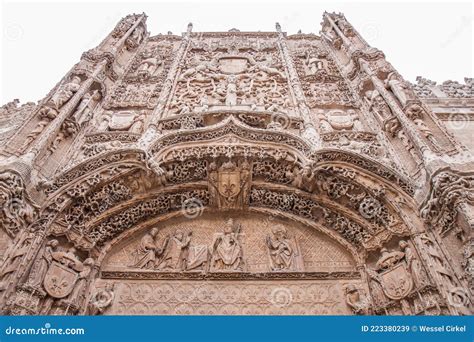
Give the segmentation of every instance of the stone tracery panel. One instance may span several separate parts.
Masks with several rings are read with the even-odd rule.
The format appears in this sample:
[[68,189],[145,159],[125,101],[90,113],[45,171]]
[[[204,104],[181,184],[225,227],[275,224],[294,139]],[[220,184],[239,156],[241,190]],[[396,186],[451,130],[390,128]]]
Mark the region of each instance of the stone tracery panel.
[[116,294],[113,304],[106,314],[158,315],[321,315],[347,315],[352,313],[345,303],[344,288],[349,284],[361,285],[355,281],[347,281],[343,284],[333,281],[278,281],[278,283],[266,281],[251,281],[243,283],[239,281],[200,282],[194,281],[162,281],[158,282],[148,281],[141,282],[131,281],[118,282],[109,280],[101,281],[101,285],[115,283]]

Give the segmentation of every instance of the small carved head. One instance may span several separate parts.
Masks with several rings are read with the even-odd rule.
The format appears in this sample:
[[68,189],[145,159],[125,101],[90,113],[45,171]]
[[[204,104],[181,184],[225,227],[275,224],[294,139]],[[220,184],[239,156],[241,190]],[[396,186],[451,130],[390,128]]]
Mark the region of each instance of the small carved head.
[[54,239],[50,240],[47,244],[47,245],[53,247],[51,248],[55,248],[57,247],[59,243],[58,240]]
[[408,243],[404,240],[401,240],[399,243],[399,247],[403,250],[408,247]]
[[357,292],[358,290],[354,284],[348,284],[345,288],[345,290],[346,294],[351,293]]
[[156,228],[152,228],[150,232],[150,235],[154,237],[155,236],[157,235],[158,231],[158,229]]
[[224,232],[227,233],[232,233],[233,231],[234,226],[234,222],[232,218],[229,218],[226,222],[224,229]]
[[94,259],[92,258],[88,258],[82,263],[86,266],[93,266],[94,264]]
[[77,76],[73,76],[71,80],[71,83],[79,84],[81,83],[81,79],[80,77],[76,75]]

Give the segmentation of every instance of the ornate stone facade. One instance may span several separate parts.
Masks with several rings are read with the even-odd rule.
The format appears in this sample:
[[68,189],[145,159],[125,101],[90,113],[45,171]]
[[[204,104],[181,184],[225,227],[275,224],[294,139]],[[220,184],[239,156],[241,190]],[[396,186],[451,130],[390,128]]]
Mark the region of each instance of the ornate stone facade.
[[100,45],[84,53],[81,59],[43,100],[18,107],[18,99],[3,106],[0,112],[0,224],[0,313],[15,315],[152,314],[292,314],[463,315],[472,313],[473,270],[474,170],[471,151],[459,142],[470,127],[450,131],[449,122],[469,122],[473,114],[472,78],[464,85],[448,81],[439,86],[421,77],[415,86],[404,80],[377,49],[369,46],[342,14],[324,13],[320,34],[286,34],[277,23],[275,32],[193,32],[191,23],[184,35],[149,35],[144,13],[125,16]]

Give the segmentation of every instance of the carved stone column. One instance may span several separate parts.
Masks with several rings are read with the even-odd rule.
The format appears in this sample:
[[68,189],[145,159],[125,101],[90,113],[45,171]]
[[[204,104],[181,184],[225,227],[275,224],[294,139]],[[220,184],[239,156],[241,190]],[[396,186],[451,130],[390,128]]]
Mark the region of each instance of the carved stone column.
[[436,157],[428,145],[423,141],[419,135],[417,129],[413,125],[406,115],[400,108],[391,94],[387,90],[382,82],[374,73],[370,68],[366,62],[361,59],[359,59],[362,68],[369,76],[377,91],[379,92],[390,107],[395,115],[407,132],[412,141],[418,149],[425,164],[426,165]]
[[25,152],[23,159],[32,163],[38,156],[40,152],[44,150],[52,137],[56,136],[57,133],[64,121],[71,113],[80,101],[84,95],[88,92],[96,77],[103,71],[106,64],[106,60],[104,60],[98,64],[93,72],[81,85],[78,91],[74,95],[61,109],[58,115],[44,130],[35,142],[32,143]]
[[278,32],[279,42],[278,42],[285,65],[289,75],[290,86],[296,100],[300,115],[304,122],[304,127],[303,136],[309,140],[315,148],[321,145],[321,141],[319,133],[315,127],[319,127],[318,120],[316,117],[312,119],[309,109],[307,105],[305,96],[295,68],[286,43],[284,34],[282,33],[280,25],[277,22],[276,27]]
[[174,61],[170,68],[162,90],[158,99],[158,103],[151,115],[148,125],[138,143],[139,146],[146,147],[156,136],[158,128],[158,122],[162,117],[175,83],[176,77],[179,71],[182,60],[185,55],[189,45],[190,39],[190,35],[192,31],[192,23],[189,23],[185,34],[176,54]]

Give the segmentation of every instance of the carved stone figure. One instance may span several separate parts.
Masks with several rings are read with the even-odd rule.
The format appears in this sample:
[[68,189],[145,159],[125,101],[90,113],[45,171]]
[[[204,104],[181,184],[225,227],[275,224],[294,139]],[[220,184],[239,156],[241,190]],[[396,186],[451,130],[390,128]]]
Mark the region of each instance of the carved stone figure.
[[135,253],[136,257],[136,262],[132,267],[153,269],[156,265],[157,258],[162,252],[161,248],[157,247],[155,239],[158,232],[157,228],[153,228],[141,238],[139,246]]
[[211,271],[237,271],[242,270],[243,264],[242,258],[243,254],[242,247],[239,238],[241,228],[239,224],[234,224],[234,220],[230,219],[224,224],[223,233],[217,235],[212,244],[212,248]]
[[298,259],[300,255],[300,253],[295,240],[289,238],[285,228],[280,226],[272,229],[272,236],[267,236],[266,241],[269,251],[272,271],[296,271],[300,270],[300,264]]
[[56,110],[60,110],[66,102],[68,102],[72,97],[80,88],[81,80],[79,76],[73,76],[69,82],[61,86],[58,90],[51,98],[51,102]]
[[357,289],[353,284],[348,284],[345,289],[346,297],[346,301],[347,305],[351,308],[354,313],[360,315],[365,315],[369,314],[369,310],[370,304],[368,300],[361,290]]
[[305,64],[307,68],[306,73],[308,75],[314,75],[320,70],[324,70],[324,63],[322,59],[318,58],[318,56],[312,55],[309,51],[306,53],[306,57]]
[[94,294],[90,300],[89,305],[89,315],[100,315],[104,313],[107,309],[107,308],[111,306],[115,297],[114,292],[114,283],[107,283],[104,288],[99,290]]
[[157,56],[153,56],[152,52],[150,51],[145,51],[144,55],[144,59],[141,62],[138,68],[137,72],[140,77],[144,79],[147,79],[153,76],[159,67],[163,65],[163,61],[159,60]]
[[406,241],[403,240],[399,242],[399,246],[405,254],[405,259],[409,270],[413,279],[415,287],[420,287],[425,284],[424,271],[423,271],[419,260],[417,256],[414,251]]
[[191,239],[191,232],[184,234],[181,230],[177,230],[172,236],[167,239],[163,249],[164,249],[163,254],[158,265],[158,269],[163,269],[161,270],[169,269],[179,271],[185,270],[187,265],[188,252],[189,246]]
[[90,274],[94,265],[94,259],[88,257],[83,263],[83,269],[79,272],[78,276],[78,280],[77,280],[73,290],[71,292],[67,298],[68,301],[77,305],[84,304],[86,287],[88,283]]
[[58,113],[55,109],[45,106],[40,109],[38,113],[39,117],[39,121],[34,129],[27,135],[24,143],[20,149],[23,151],[30,146],[30,145],[43,131],[49,124],[51,122],[57,117]]
[[365,92],[365,100],[368,104],[369,110],[373,109],[379,122],[383,123],[391,117],[392,117],[392,113],[390,108],[377,90],[373,90]]
[[74,120],[76,121],[78,125],[82,127],[91,120],[93,116],[93,112],[95,108],[102,98],[101,94],[98,90],[94,90],[85,94],[82,99],[73,115]]
[[401,80],[399,75],[392,71],[387,77],[385,81],[386,88],[390,90],[398,100],[403,108],[407,103],[407,101],[413,98],[411,89],[408,86],[403,80]]
[[29,277],[28,282],[31,286],[38,288],[42,288],[45,275],[51,264],[53,260],[53,253],[56,252],[57,245],[59,244],[57,240],[53,239],[48,242],[45,247],[44,250],[36,261],[32,268],[32,270]]

